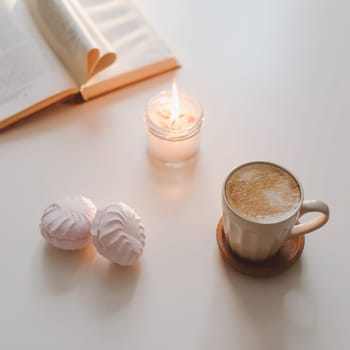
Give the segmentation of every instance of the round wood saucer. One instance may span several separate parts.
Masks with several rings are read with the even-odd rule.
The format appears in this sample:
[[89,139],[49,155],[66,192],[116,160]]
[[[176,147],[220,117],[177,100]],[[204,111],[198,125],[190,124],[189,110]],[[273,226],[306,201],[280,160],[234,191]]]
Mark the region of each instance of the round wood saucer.
[[305,239],[303,235],[286,241],[285,242],[277,253],[272,257],[266,260],[258,262],[251,261],[240,257],[235,253],[232,250],[227,241],[224,231],[222,217],[217,226],[216,238],[221,253],[225,261],[233,267],[233,268],[241,273],[255,277],[271,277],[280,274],[290,268],[299,258],[304,248]]

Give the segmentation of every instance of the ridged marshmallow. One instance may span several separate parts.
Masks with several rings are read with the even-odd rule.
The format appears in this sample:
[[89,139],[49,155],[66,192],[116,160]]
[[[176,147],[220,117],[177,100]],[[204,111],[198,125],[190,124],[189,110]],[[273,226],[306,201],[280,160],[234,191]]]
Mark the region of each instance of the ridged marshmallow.
[[91,231],[93,238],[93,243],[97,251],[102,255],[113,262],[123,266],[129,266],[134,264],[142,254],[145,243],[145,238],[144,227],[139,216],[135,212],[132,208],[123,203],[116,203],[108,206],[102,210],[98,211],[92,223],[92,227]]
[[58,200],[51,204],[45,209],[41,219],[40,228],[42,235],[49,243],[58,248],[69,250],[81,249],[88,245],[91,239],[91,223],[96,213],[96,207],[90,199],[77,195]]

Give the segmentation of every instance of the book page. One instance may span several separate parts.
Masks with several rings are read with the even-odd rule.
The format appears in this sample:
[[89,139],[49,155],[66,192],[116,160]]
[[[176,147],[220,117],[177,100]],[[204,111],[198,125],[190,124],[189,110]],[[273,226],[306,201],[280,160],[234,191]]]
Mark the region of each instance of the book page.
[[[173,59],[173,69],[176,64],[174,56],[165,44],[152,29],[143,17],[128,0],[78,0],[98,29],[108,41],[118,56],[117,62],[102,72],[90,79],[86,86],[90,86],[109,79],[136,71],[140,71],[144,68],[166,60]],[[145,74],[148,75],[145,69]]]
[[97,32],[94,25],[84,13],[84,11],[75,0],[28,0],[33,15],[38,25],[48,42],[79,85],[85,83],[91,76],[114,62],[116,58],[115,54],[111,49],[102,35]]
[[67,72],[61,62],[51,50],[38,31],[26,6],[22,0],[2,0],[0,3],[0,41],[1,45],[0,56],[0,123],[9,117],[51,96],[72,88],[76,88],[76,84]]

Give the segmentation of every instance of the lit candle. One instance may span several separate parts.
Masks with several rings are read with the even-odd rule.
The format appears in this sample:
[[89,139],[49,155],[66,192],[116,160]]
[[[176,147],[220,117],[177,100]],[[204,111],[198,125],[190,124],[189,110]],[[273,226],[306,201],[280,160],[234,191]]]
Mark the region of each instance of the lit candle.
[[176,85],[173,84],[172,91],[164,91],[152,98],[148,103],[145,114],[145,122],[148,133],[148,150],[151,156],[165,163],[184,163],[196,155],[199,148],[199,132],[201,128],[203,120],[202,110],[200,104],[192,97],[186,94],[177,91]]

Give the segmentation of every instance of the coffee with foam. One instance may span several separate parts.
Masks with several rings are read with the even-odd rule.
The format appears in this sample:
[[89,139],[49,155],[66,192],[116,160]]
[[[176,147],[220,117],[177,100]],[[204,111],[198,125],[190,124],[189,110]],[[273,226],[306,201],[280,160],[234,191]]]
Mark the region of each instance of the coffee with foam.
[[289,218],[294,213],[300,202],[301,198],[301,194],[299,186],[296,180],[287,172],[281,168],[272,164],[262,163],[252,163],[239,168],[231,174],[226,184],[225,189],[226,197],[232,208],[235,211],[241,216],[250,221],[261,223],[275,223]]

